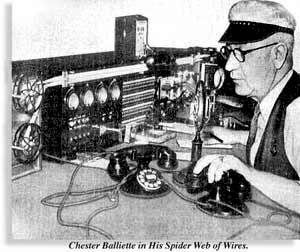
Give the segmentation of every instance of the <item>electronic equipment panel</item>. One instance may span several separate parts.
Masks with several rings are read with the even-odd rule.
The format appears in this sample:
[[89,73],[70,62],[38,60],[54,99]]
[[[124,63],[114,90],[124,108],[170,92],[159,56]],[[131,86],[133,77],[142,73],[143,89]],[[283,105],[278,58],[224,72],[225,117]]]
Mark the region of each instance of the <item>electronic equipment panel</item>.
[[154,99],[155,87],[155,76],[145,77],[145,78],[129,80],[123,82],[122,101],[122,124],[125,125],[133,122],[138,123],[145,120],[147,115],[152,113]]
[[207,97],[208,108],[211,113],[214,109],[215,100],[215,92],[211,92],[209,91],[218,89],[224,81],[224,76],[220,76],[220,66],[218,62],[218,53],[215,48],[207,48],[202,50],[200,52],[187,58],[176,59],[176,69],[170,75],[159,78],[159,94],[155,104],[156,111],[161,121],[178,121],[186,123],[191,123],[193,120],[193,110],[191,104],[194,95],[199,87],[204,88],[207,93],[212,94]]
[[69,159],[75,159],[78,152],[99,151],[122,141],[122,131],[128,123],[143,123],[147,115],[152,112],[155,89],[155,77],[150,75],[143,66],[138,65],[135,69],[134,66],[114,68],[82,73],[72,74],[62,77],[58,80],[54,79],[47,81],[47,86],[44,97],[41,116],[42,124],[43,140],[44,150],[49,154],[61,157],[65,156]]

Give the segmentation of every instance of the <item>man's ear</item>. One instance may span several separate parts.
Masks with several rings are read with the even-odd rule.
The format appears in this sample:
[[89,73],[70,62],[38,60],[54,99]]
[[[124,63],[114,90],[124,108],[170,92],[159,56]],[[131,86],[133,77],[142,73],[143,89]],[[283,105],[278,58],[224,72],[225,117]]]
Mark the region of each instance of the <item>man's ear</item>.
[[280,69],[283,65],[286,60],[288,53],[288,47],[283,43],[279,43],[273,48],[272,52],[274,65],[276,69]]

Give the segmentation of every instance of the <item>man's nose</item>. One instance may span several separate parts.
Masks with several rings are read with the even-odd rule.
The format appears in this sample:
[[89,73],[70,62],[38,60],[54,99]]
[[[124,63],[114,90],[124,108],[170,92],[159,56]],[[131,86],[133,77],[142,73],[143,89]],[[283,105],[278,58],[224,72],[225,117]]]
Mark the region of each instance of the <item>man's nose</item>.
[[225,66],[225,70],[230,72],[238,68],[239,66],[239,62],[233,54],[232,52],[231,52]]

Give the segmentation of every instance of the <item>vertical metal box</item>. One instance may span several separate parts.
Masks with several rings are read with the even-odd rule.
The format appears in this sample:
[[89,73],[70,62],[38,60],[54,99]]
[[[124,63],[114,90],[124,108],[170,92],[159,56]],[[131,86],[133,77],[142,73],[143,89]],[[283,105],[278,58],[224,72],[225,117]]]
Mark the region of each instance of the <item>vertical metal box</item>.
[[141,15],[131,15],[129,16],[116,17],[115,22],[115,58],[116,62],[120,64],[136,60],[140,58],[146,54],[146,46],[148,43],[148,18]]

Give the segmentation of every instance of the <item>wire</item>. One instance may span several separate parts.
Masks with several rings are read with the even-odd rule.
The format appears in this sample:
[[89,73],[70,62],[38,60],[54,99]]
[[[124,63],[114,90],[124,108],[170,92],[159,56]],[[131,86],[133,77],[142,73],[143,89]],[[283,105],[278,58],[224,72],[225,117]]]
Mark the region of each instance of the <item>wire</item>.
[[[90,224],[93,218],[97,215],[105,211],[111,210],[117,207],[119,203],[119,198],[118,193],[114,202],[111,206],[108,206],[102,207],[96,210],[89,215],[87,219],[86,224],[85,223],[87,233],[86,234],[86,238],[89,239],[90,235],[90,230],[91,224]],[[112,239],[112,237],[106,236],[108,239]]]
[[[87,240],[90,236],[90,230],[94,231],[98,233],[108,239],[113,239],[113,236],[104,230],[90,224],[93,218],[102,212],[107,211],[113,209],[117,207],[119,203],[119,194],[120,186],[126,182],[128,177],[136,171],[136,169],[131,170],[131,172],[125,177],[124,177],[120,183],[114,185],[96,189],[83,191],[73,192],[71,190],[73,186],[75,178],[80,168],[83,168],[82,163],[83,161],[79,164],[69,161],[55,157],[51,155],[45,154],[49,157],[64,162],[69,163],[77,166],[73,172],[66,192],[61,192],[50,195],[42,199],[41,202],[43,205],[53,207],[58,207],[57,214],[57,219],[59,224],[65,226],[86,229],[87,233]],[[115,202],[110,206],[102,207],[96,210],[89,215],[86,223],[71,222],[67,222],[62,219],[62,211],[64,207],[76,206],[88,203],[104,198],[104,197],[108,197],[111,201]],[[82,200],[76,201],[66,202],[70,196],[79,196],[91,194],[95,194],[96,193],[106,193],[101,195],[92,197]],[[51,202],[51,200],[59,197],[63,197],[60,203]],[[87,168],[92,168],[88,166]],[[108,193],[111,192],[111,194]]]
[[176,187],[164,178],[162,180],[169,186],[174,193],[184,200],[188,202],[190,202],[198,205],[205,206],[210,206],[210,204],[206,203],[199,202],[199,201],[189,197],[180,192]]
[[[69,193],[69,196],[79,196],[91,194],[102,193],[111,191],[115,189],[116,187],[116,185],[112,185],[106,187],[89,190],[84,191],[72,192]],[[42,199],[41,202],[43,205],[53,207],[59,207],[60,203],[52,202],[51,201],[51,200],[59,197],[63,197],[65,194],[65,192],[59,192],[48,196]],[[79,205],[81,205],[87,203],[93,202],[100,199],[104,197],[103,195],[99,195],[101,196],[96,196],[92,197],[79,201],[70,201],[63,206],[68,207]]]
[[[265,207],[268,206],[268,208],[274,210],[265,217],[267,218],[263,218],[257,219],[253,217],[247,213],[245,213],[234,207],[226,203],[217,200],[209,199],[207,203],[203,203],[189,197],[188,197],[182,193],[173,185],[165,179],[163,178],[164,182],[170,187],[173,192],[181,198],[187,201],[195,204],[201,206],[212,206],[209,203],[213,203],[221,205],[229,208],[241,215],[241,216],[246,218],[253,222],[252,223],[236,233],[227,238],[227,240],[232,239],[241,234],[247,230],[251,227],[255,225],[276,226],[282,227],[295,233],[300,234],[300,230],[289,227],[287,225],[291,223],[292,219],[291,215],[292,215],[290,211],[284,211],[275,207],[273,207],[263,204]],[[286,217],[286,218],[285,222],[280,222],[271,220],[273,216],[281,216],[279,215]]]
[[[89,190],[86,191],[72,192],[69,193],[69,196],[80,196],[89,194],[102,193],[110,191],[114,189],[115,189],[116,185],[111,185],[113,186],[108,186],[106,187]],[[60,203],[52,202],[51,203],[51,199],[52,199],[65,196],[65,192],[59,192],[54,194],[53,194],[46,197],[41,200],[41,203],[46,206],[55,207],[59,207]],[[96,196],[92,197],[82,200],[76,201],[72,201],[64,204],[64,207],[68,207],[73,206],[80,205],[93,202],[103,198],[106,195],[99,195],[101,196]],[[77,163],[60,158],[47,154],[43,154],[46,156],[52,159],[66,163],[68,163],[74,165],[78,165]],[[94,168],[99,169],[99,167],[87,166],[85,166],[81,164],[81,167],[90,168]],[[97,153],[97,156],[100,156],[104,154],[107,154],[109,152],[103,152],[101,153]]]
[[271,210],[276,211],[280,210],[280,211],[284,212],[288,211],[291,216],[295,216],[296,218],[300,219],[300,214],[285,207],[281,205],[274,201],[273,201],[279,208],[271,206],[267,204],[257,201],[253,199],[251,199],[250,202],[263,207],[266,208],[270,209]]
[[[73,186],[75,178],[81,167],[94,168],[89,166],[82,166],[83,161],[79,164],[52,156],[52,155],[44,154],[47,156],[63,162],[69,163],[77,166],[73,172],[66,192],[61,192],[50,195],[41,200],[41,203],[46,206],[54,207],[58,207],[57,216],[58,223],[64,226],[81,228],[86,230],[86,237],[90,238],[90,230],[98,233],[108,239],[113,239],[112,235],[108,233],[104,230],[91,224],[92,219],[102,212],[116,208],[119,203],[119,192],[121,185],[125,183],[128,177],[134,173],[137,169],[133,169],[127,176],[123,178],[121,182],[117,184],[91,190],[72,192],[71,190]],[[300,234],[300,230],[295,229],[287,226],[292,220],[290,210],[285,211],[281,209],[264,204],[254,200],[249,201],[251,202],[272,210],[265,218],[256,219],[247,213],[245,213],[234,207],[226,203],[211,199],[206,203],[200,202],[197,200],[189,197],[180,192],[174,185],[164,178],[161,178],[170,188],[175,194],[184,200],[203,207],[209,207],[213,203],[227,207],[236,212],[240,215],[252,221],[252,223],[226,239],[233,239],[255,225],[276,226],[282,227],[293,232]],[[103,198],[108,197],[113,203],[112,205],[99,208],[91,213],[88,217],[85,223],[71,222],[62,221],[62,211],[64,207],[68,207],[80,205],[92,202]],[[70,196],[81,196],[91,194],[96,194],[99,193],[106,193],[104,194],[76,201],[66,202]],[[273,216],[283,216],[287,218],[284,222],[272,221]],[[51,200],[59,197],[63,197],[60,203],[55,202],[51,202]],[[176,171],[160,171],[163,173],[176,173]]]
[[227,240],[231,240],[235,238],[243,233],[247,230],[254,226],[258,225],[273,226],[277,227],[276,226],[284,228],[295,233],[300,234],[300,230],[289,227],[286,223],[273,222],[269,220],[266,220],[263,219],[259,220],[254,220],[256,221],[252,223],[245,227],[241,230],[240,230],[227,238],[225,239]]
[[69,222],[63,221],[62,216],[62,211],[64,207],[65,202],[68,198],[72,188],[76,176],[81,167],[81,164],[78,164],[72,174],[67,190],[58,208],[57,213],[57,219],[59,224],[64,226],[80,228],[93,230],[101,235],[102,235],[108,239],[112,239],[113,238],[110,234],[103,230],[95,226],[90,225],[88,226],[87,226],[84,224],[76,222]]
[[[292,216],[299,218],[298,214],[295,215],[291,210],[286,209],[286,211],[254,200],[250,200],[250,202],[254,203],[261,206],[272,210],[272,212],[267,215],[266,218],[256,219],[252,218],[251,216],[252,223],[241,230],[240,230],[229,237],[228,236],[227,240],[231,240],[240,235],[253,226],[257,225],[274,226],[282,227],[286,229],[295,233],[300,234],[300,230],[286,226],[292,222]],[[283,222],[273,221],[271,220],[273,216],[283,216],[287,219]]]
[[[112,191],[111,196],[110,194],[111,200],[115,203],[111,205],[111,206],[99,208],[89,215],[86,222],[86,226],[89,227],[92,220],[94,218],[99,214],[105,211],[110,210],[111,210],[117,207],[119,203],[119,193],[121,185],[122,185],[126,182],[128,177],[132,175],[132,174],[136,172],[136,169],[133,169],[130,173],[126,175],[116,187],[114,191]],[[86,234],[88,240],[90,235],[90,230],[91,229],[87,228],[87,232]]]
[[[77,164],[78,166],[78,163],[61,158],[59,158],[55,156],[48,154],[43,153],[43,155],[54,160],[59,161],[65,163],[71,164],[76,166]],[[86,165],[82,164],[81,163],[81,167],[85,168],[100,169],[106,171],[106,168],[99,167]],[[105,154],[109,154],[114,152],[102,152],[100,153],[98,154],[100,155]],[[83,160],[86,161],[88,160]]]
[[[99,169],[99,167],[86,166],[82,165],[83,161],[79,164],[53,156],[48,154],[43,154],[48,157],[62,162],[71,164],[77,166],[73,172],[66,192],[61,192],[50,195],[40,201],[44,205],[54,207],[58,207],[57,214],[57,220],[59,224],[64,226],[80,228],[94,231],[98,233],[108,239],[113,239],[112,235],[108,233],[104,230],[98,227],[89,224],[74,222],[67,222],[62,219],[62,211],[64,207],[68,207],[73,206],[80,205],[92,202],[103,198],[108,197],[108,193],[118,188],[118,184],[111,186],[107,186],[107,187],[90,190],[75,192],[71,192],[74,182],[76,176],[81,167],[91,168],[95,168]],[[107,194],[92,197],[82,200],[65,203],[70,196],[78,196],[96,193],[105,193]],[[98,209],[98,213],[108,210],[112,208],[117,207],[118,201],[112,205],[114,206],[104,207]],[[59,197],[63,197],[60,203],[54,203],[49,200]],[[103,153],[99,153],[100,156]]]

